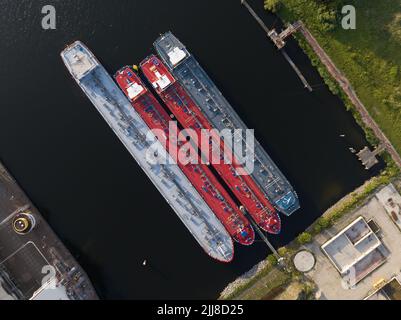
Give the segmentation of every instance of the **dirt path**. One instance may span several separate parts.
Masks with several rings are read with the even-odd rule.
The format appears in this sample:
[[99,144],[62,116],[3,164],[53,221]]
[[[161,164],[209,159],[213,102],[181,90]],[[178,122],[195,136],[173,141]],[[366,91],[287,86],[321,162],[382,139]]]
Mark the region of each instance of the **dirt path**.
[[379,139],[398,166],[401,167],[401,158],[400,156],[392,144],[382,131],[374,120],[370,115],[364,104],[360,100],[351,85],[349,81],[335,65],[331,59],[319,44],[318,42],[301,21],[301,24],[300,30],[309,44],[322,62],[324,64],[331,75],[338,83],[361,115],[363,121],[367,127],[371,128]]

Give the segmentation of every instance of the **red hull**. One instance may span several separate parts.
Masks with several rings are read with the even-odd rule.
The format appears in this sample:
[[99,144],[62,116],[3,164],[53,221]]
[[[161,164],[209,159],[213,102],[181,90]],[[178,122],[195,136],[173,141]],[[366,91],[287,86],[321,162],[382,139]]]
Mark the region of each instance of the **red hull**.
[[[275,209],[268,200],[250,175],[246,174],[238,176],[238,172],[245,172],[243,166],[239,164],[233,156],[232,151],[225,147],[224,142],[217,133],[211,136],[215,143],[220,150],[220,154],[228,156],[232,160],[231,164],[227,164],[222,161],[218,164],[213,164],[213,166],[255,221],[263,230],[272,234],[278,234],[281,230],[281,221],[279,216]],[[196,139],[201,142],[201,130],[206,129],[211,130],[213,127],[205,116],[190,97],[180,83],[176,81],[167,68],[156,56],[151,56],[141,63],[141,68],[145,76],[153,85],[155,89],[170,110],[181,124],[186,128],[193,129],[196,133]],[[214,144],[210,144],[209,150],[210,156],[213,155],[212,149]],[[162,78],[165,82],[159,80]],[[170,84],[166,85],[168,81]]]
[[[255,236],[254,230],[248,220],[238,208],[232,199],[210,170],[206,165],[189,163],[185,165],[179,161],[177,162],[181,169],[205,201],[223,224],[234,240],[244,245],[250,245],[254,242]],[[185,156],[189,153],[195,159],[200,163],[199,157],[196,150],[190,144],[186,144],[185,138],[179,130],[173,126],[169,126],[171,119],[168,114],[160,104],[151,92],[146,89],[139,77],[135,74],[131,68],[125,67],[118,72],[115,76],[117,83],[130,100],[132,105],[150,128],[153,129],[160,142],[165,146],[167,151],[175,158],[176,150],[171,150],[170,142],[178,142],[179,147],[185,145],[186,149]]]

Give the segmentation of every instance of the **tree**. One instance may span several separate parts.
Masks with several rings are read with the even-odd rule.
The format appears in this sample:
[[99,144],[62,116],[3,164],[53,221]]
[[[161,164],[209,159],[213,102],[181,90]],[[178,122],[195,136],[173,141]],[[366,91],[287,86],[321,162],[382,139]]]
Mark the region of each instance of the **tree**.
[[337,16],[336,11],[333,10],[326,7],[320,7],[317,12],[317,19],[319,22],[323,31],[331,31],[335,29],[337,20]]
[[282,4],[280,0],[264,0],[264,6],[265,10],[268,10],[274,13],[275,13],[280,10]]
[[303,288],[298,297],[297,300],[313,300],[314,298],[314,288],[309,284],[304,284]]
[[297,239],[300,244],[303,245],[311,242],[312,240],[312,235],[306,232],[303,232],[303,233],[299,235]]
[[277,265],[278,263],[278,261],[276,257],[274,257],[276,256],[272,254],[268,256],[267,259],[269,263],[273,266]]
[[319,234],[322,230],[322,228],[320,224],[316,223],[314,226],[314,230],[315,234]]
[[284,256],[288,255],[289,254],[289,250],[285,247],[282,247],[278,249],[278,251],[279,255],[283,257]]
[[325,217],[321,217],[320,219],[319,217],[318,223],[321,227],[321,229],[325,229],[329,227],[331,223],[330,219],[329,219]]

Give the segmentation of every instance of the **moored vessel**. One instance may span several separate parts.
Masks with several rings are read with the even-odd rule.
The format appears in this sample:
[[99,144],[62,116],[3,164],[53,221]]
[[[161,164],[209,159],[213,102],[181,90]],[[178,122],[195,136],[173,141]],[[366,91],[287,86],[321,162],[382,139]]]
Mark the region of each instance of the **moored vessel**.
[[[228,129],[232,130],[237,129],[242,129],[243,135],[241,139],[246,146],[246,139],[245,134],[247,127],[230,104],[224,97],[217,87],[197,61],[194,56],[190,54],[186,48],[171,32],[168,32],[158,38],[154,43],[155,49],[174,76],[183,86],[187,92],[195,102],[198,107],[216,129],[221,130]],[[300,204],[297,194],[289,182],[260,144],[256,140],[253,154],[248,155],[254,159],[254,170],[249,173],[264,193],[269,201],[274,205],[277,210],[286,215],[289,216],[300,208]]]
[[[189,180],[205,201],[220,220],[234,240],[244,245],[250,245],[254,242],[255,236],[254,230],[247,219],[207,166],[201,163],[198,153],[191,144],[188,144],[184,135],[177,127],[175,122],[172,122],[169,115],[151,92],[146,87],[134,70],[129,67],[124,67],[115,74],[115,79],[118,84],[130,101],[133,107],[146,123],[150,129],[154,130],[156,136],[163,146],[167,150]],[[167,85],[168,80],[162,80]],[[180,150],[184,150],[180,155],[178,154]]]
[[[174,77],[159,58],[153,55],[143,61],[140,66],[143,73],[166,105],[185,129],[192,129],[193,134],[192,137],[194,141],[201,141],[205,128],[210,133],[212,143],[208,143],[207,157],[212,160],[211,164],[249,214],[262,229],[272,234],[278,234],[281,230],[281,220],[275,209],[269,202],[259,187],[253,180],[251,176],[246,173],[243,167],[232,153],[232,147],[215,132],[213,126],[199,109],[183,87]],[[230,161],[224,161],[227,157]]]
[[157,150],[161,148],[156,138],[143,120],[138,114],[107,72],[88,48],[82,42],[77,41],[62,51],[61,56],[68,70],[92,103],[113,131],[124,145],[177,215],[206,253],[217,260],[224,262],[229,262],[233,259],[234,251],[232,239],[223,226],[178,166],[166,155],[168,159],[164,159],[162,155],[156,155]]

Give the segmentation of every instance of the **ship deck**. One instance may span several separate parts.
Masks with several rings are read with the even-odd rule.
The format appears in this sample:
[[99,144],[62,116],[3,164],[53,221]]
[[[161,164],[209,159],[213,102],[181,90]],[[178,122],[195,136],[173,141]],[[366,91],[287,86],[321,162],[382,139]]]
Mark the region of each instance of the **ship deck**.
[[167,69],[164,64],[159,63],[159,60],[154,56],[150,56],[141,62],[140,66],[142,71],[155,90],[159,94],[165,90],[167,90],[170,86],[174,84],[176,80]]
[[70,72],[75,79],[79,80],[87,74],[97,66],[97,62],[95,57],[90,53],[86,49],[81,43],[75,42],[69,46],[63,51],[62,58],[65,64]]

